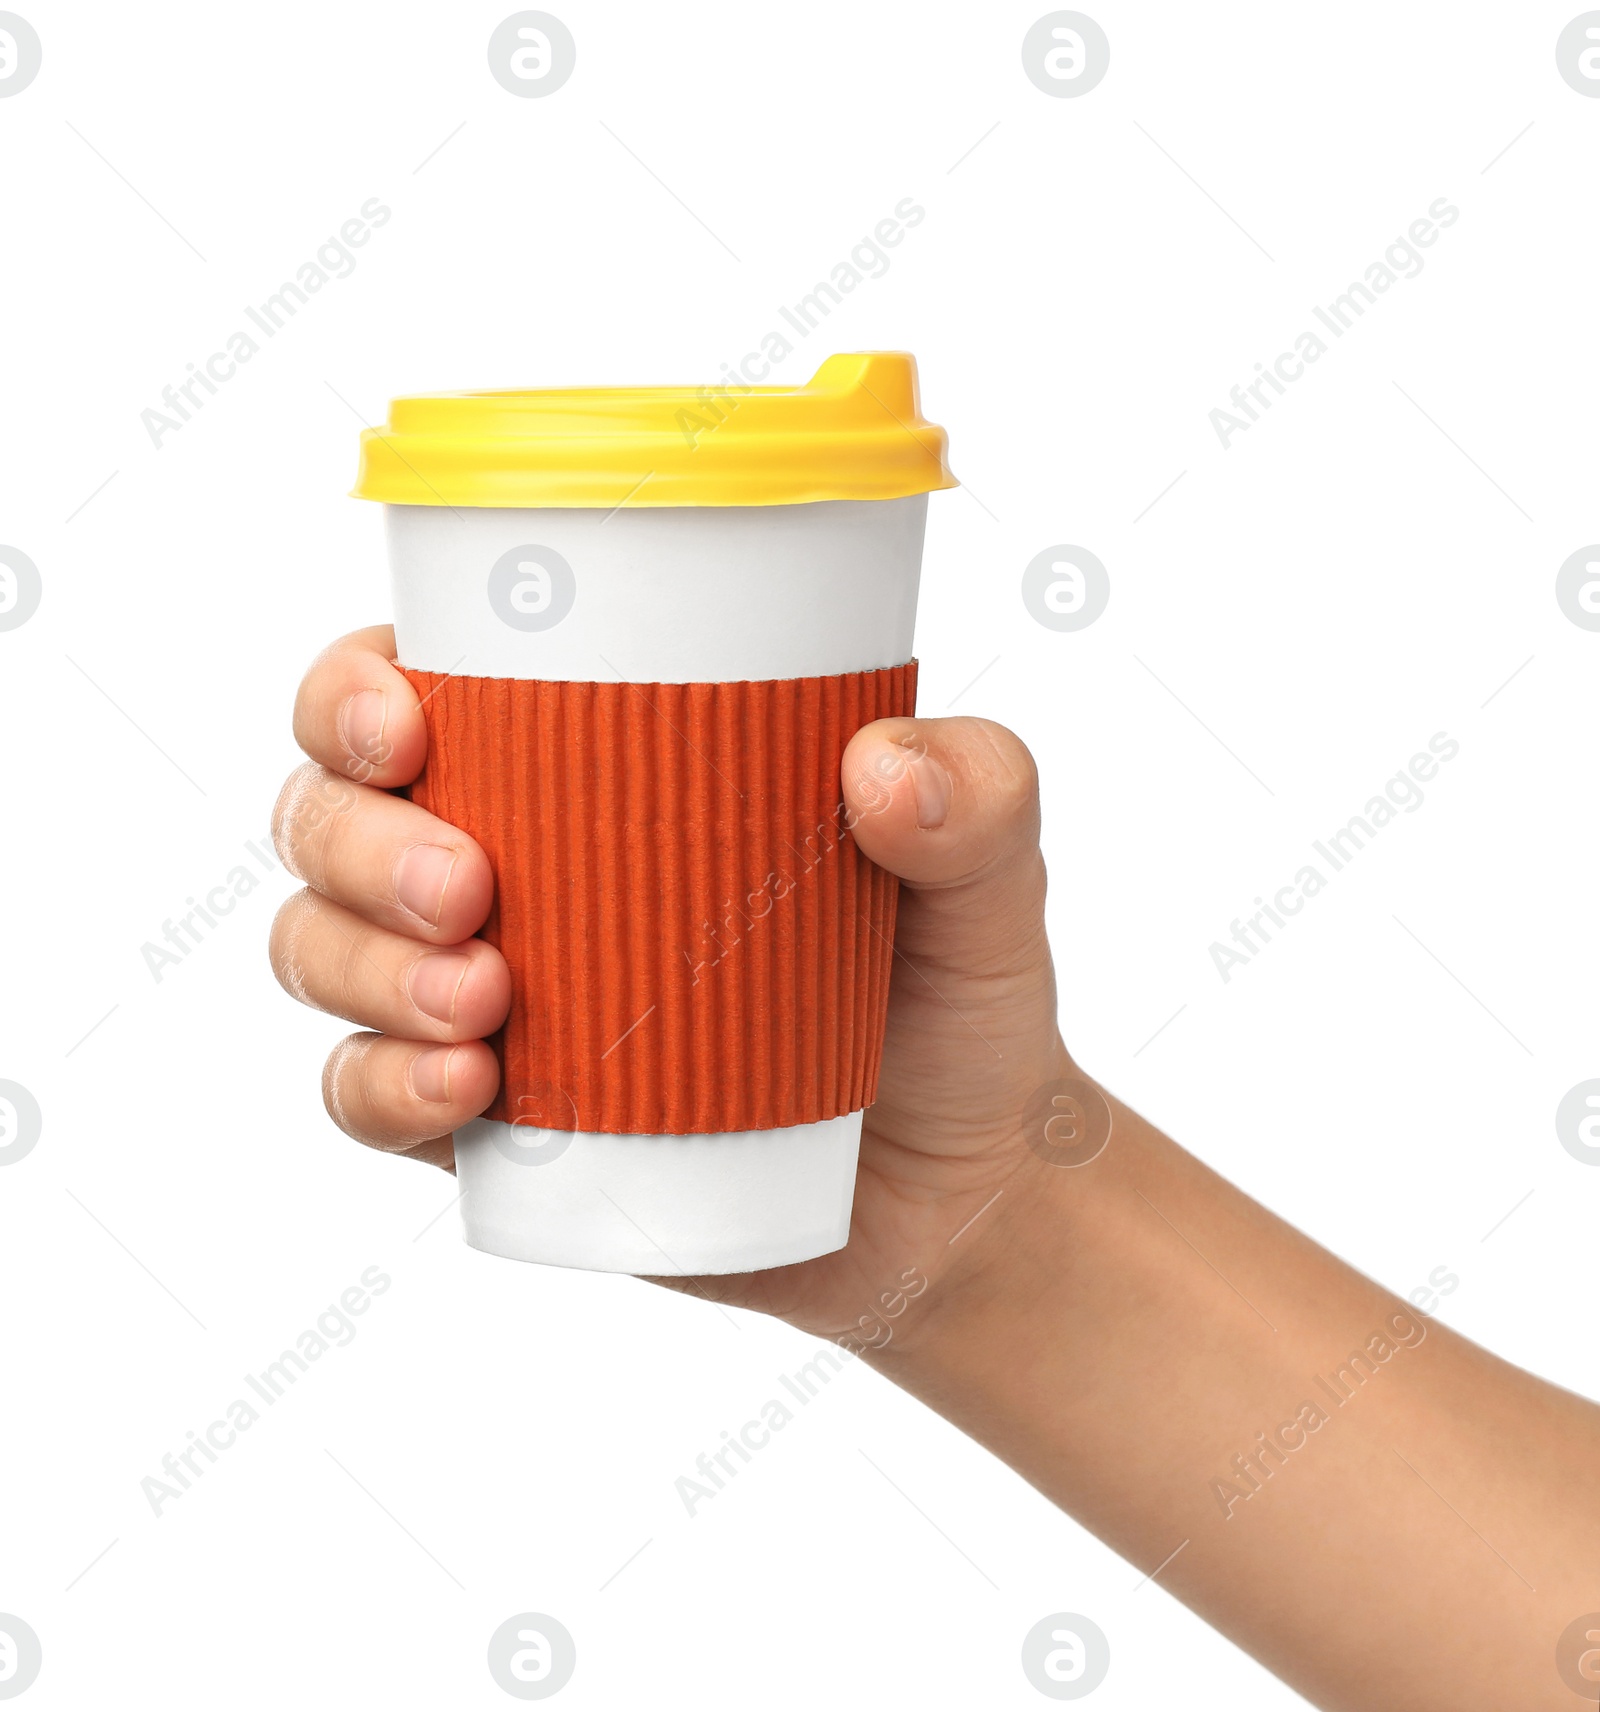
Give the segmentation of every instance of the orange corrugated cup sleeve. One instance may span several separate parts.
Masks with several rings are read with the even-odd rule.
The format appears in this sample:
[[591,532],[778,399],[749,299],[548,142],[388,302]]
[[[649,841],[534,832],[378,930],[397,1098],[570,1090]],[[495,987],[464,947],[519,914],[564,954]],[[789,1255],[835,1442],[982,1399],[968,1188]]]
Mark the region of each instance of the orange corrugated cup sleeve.
[[806,1124],[864,1109],[875,1098],[891,968],[897,881],[860,854],[840,799],[839,764],[849,737],[871,720],[914,712],[916,662],[878,671],[779,681],[667,684],[490,679],[406,671],[423,702],[430,752],[411,798],[480,842],[496,874],[496,899],[482,935],[506,955],[514,992],[507,1024],[494,1040],[503,1082],[488,1118],[555,1129],[622,1134],[722,1133]]

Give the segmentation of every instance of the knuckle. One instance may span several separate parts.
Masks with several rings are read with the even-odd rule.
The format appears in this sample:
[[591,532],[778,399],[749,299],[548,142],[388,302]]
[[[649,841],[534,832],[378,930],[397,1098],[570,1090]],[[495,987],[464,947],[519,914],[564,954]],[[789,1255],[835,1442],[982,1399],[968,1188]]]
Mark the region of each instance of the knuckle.
[[312,993],[307,961],[307,936],[319,909],[318,898],[308,889],[303,889],[284,901],[274,916],[269,935],[269,958],[278,983],[297,1001],[315,1009],[324,1008]]
[[273,810],[273,838],[287,869],[298,878],[312,883],[324,872],[337,849],[339,838],[361,798],[359,788],[316,763],[305,763],[288,777]]
[[300,807],[309,788],[309,778],[318,771],[316,764],[307,762],[294,769],[286,778],[275,802],[272,814],[272,837],[274,845],[285,866],[296,878],[305,879],[299,852],[301,833],[299,822]]
[[362,941],[366,934],[358,927],[353,930],[341,930],[338,935],[339,945],[333,954],[337,961],[336,967],[330,971],[335,990],[339,996],[340,1008],[353,1009],[359,1006],[366,983],[366,974],[369,967],[366,951]]
[[992,721],[974,721],[986,742],[994,762],[992,777],[997,805],[1018,819],[1036,814],[1039,795],[1039,776],[1035,759],[1024,741],[1008,728]]
[[325,1063],[322,1079],[323,1102],[330,1117],[346,1134],[360,1138],[360,1121],[366,1104],[362,1075],[363,1067],[372,1043],[378,1037],[369,1033],[357,1033],[347,1037],[334,1048]]

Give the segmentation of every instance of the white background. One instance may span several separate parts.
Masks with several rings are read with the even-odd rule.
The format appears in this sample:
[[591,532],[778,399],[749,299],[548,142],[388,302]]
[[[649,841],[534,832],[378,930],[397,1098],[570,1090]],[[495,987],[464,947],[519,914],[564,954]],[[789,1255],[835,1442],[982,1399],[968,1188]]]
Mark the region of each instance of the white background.
[[[576,75],[549,99],[517,100],[490,78],[484,50],[501,5],[60,6],[18,0],[45,45],[39,80],[0,107],[6,332],[0,537],[39,565],[43,604],[0,642],[6,801],[0,1072],[38,1097],[44,1139],[0,1178],[4,1493],[0,1602],[43,1637],[34,1704],[505,1706],[483,1662],[489,1632],[519,1610],[555,1614],[578,1640],[565,1706],[1037,1705],[1018,1647],[1047,1612],[1091,1615],[1113,1647],[1097,1707],[1286,1708],[1300,1701],[978,1448],[857,1364],[690,1520],[673,1486],[815,1349],[787,1329],[632,1282],[494,1262],[459,1245],[447,1178],[354,1147],[324,1117],[317,1072],[340,1026],[287,1000],[265,965],[279,872],[157,985],[140,947],[243,860],[295,755],[287,720],[296,679],[327,639],[387,614],[379,511],[348,498],[359,427],[407,389],[716,379],[907,195],[928,217],[772,378],[799,382],[832,350],[910,348],[966,489],[933,498],[919,637],[924,712],[978,711],[1015,725],[1040,757],[1064,1030],[1083,1064],[1228,1176],[1397,1291],[1452,1270],[1442,1318],[1544,1376],[1600,1393],[1590,1304],[1600,1180],[1556,1143],[1557,1100],[1599,1070],[1594,877],[1599,642],[1557,607],[1556,567],[1596,537],[1593,182],[1600,111],[1556,75],[1568,5],[1089,6],[1111,40],[1110,75],[1082,99],[1050,99],[1023,76],[1019,47],[1037,6],[553,4],[579,45]],[[1207,949],[1441,730],[1461,755],[1264,953],[1224,985]],[[157,1520],[139,1486],[370,1265],[394,1284],[337,1348]],[[1206,419],[1441,195],[1461,218],[1262,422],[1223,451]],[[334,282],[157,451],[139,417],[374,195],[394,216]],[[1020,601],[1022,567],[1052,543],[1084,545],[1109,567],[1110,608],[1080,634],[1044,630]]]

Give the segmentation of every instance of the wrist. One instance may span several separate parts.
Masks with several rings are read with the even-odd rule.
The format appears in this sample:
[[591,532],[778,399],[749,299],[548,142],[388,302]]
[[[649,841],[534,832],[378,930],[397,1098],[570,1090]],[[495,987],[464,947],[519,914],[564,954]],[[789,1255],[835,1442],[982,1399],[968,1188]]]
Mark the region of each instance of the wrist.
[[953,1232],[938,1255],[913,1270],[926,1283],[890,1336],[860,1352],[893,1381],[917,1391],[947,1368],[954,1372],[967,1367],[979,1351],[1004,1359],[1028,1347],[1036,1323],[1058,1323],[1059,1303],[1071,1290],[1071,1274],[1080,1264],[1095,1264],[1091,1254],[1108,1225],[1102,1211],[1128,1167],[1142,1124],[1075,1067],[1062,1048],[1052,1074],[997,1146],[983,1184],[953,1203]]

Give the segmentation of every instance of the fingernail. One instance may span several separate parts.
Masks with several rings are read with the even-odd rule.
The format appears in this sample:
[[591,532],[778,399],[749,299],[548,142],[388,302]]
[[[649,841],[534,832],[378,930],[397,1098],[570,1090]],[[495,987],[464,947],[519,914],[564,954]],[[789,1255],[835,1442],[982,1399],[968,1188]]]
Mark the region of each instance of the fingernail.
[[453,1023],[458,992],[471,961],[468,956],[458,953],[440,953],[422,956],[412,965],[407,978],[407,990],[414,1005],[428,1016],[445,1023]]
[[351,696],[340,709],[337,724],[340,739],[352,758],[352,772],[369,772],[383,760],[383,741],[387,712],[386,698],[382,690],[366,689]]
[[454,1047],[440,1046],[421,1051],[412,1058],[408,1072],[408,1080],[411,1092],[417,1098],[430,1103],[447,1103],[450,1097],[449,1080],[450,1063],[455,1051]]
[[414,846],[403,853],[396,867],[394,882],[396,897],[404,907],[430,925],[437,926],[440,921],[445,893],[457,859],[456,852],[437,845]]
[[909,764],[916,800],[918,826],[923,829],[934,829],[943,825],[949,812],[952,790],[951,777],[943,765],[930,755],[923,753],[913,758]]

